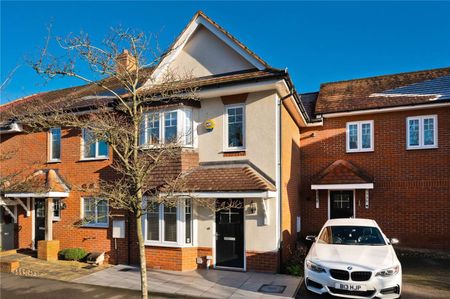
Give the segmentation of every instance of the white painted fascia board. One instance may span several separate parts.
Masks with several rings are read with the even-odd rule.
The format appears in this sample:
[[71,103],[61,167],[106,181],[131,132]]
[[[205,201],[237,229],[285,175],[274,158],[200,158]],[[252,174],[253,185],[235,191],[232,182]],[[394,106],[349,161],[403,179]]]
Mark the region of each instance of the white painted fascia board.
[[29,197],[40,198],[64,198],[69,196],[69,192],[49,192],[45,193],[7,193],[3,196],[8,197],[25,198]]
[[324,118],[331,118],[347,116],[359,115],[379,113],[384,113],[402,111],[408,111],[413,110],[426,109],[446,107],[450,106],[450,103],[446,102],[448,103],[432,104],[422,104],[411,106],[406,106],[387,108],[372,109],[352,111],[348,112],[344,112],[330,113],[322,114],[323,119]]
[[311,185],[311,189],[314,190],[343,190],[364,189],[373,189],[374,187],[373,183],[363,183],[359,184],[323,184]]
[[201,99],[205,98],[209,98],[218,97],[236,94],[243,93],[257,92],[259,91],[272,90],[270,89],[277,90],[277,83],[284,80],[274,79],[272,80],[268,80],[266,81],[236,84],[228,86],[211,89],[200,90],[196,92],[196,96]]
[[[256,192],[204,192],[182,193],[174,193],[173,196],[180,196],[180,197],[184,196],[196,198],[269,198],[276,197],[276,192],[272,191],[258,191]],[[164,196],[167,194],[162,194],[160,195]]]

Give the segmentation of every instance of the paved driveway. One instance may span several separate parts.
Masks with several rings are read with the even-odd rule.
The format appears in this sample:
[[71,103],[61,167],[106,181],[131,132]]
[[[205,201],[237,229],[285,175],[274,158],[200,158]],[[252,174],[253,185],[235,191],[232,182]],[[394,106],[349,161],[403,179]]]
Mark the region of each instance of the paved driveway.
[[[181,298],[188,296],[194,297],[217,298],[246,298],[251,299],[256,298],[261,299],[265,298],[282,299],[290,298],[294,297],[301,281],[301,278],[286,275],[248,272],[239,272],[212,270],[206,270],[202,270],[183,272],[149,270],[148,277],[149,291],[154,294],[169,295]],[[138,290],[140,286],[139,272],[138,268],[129,266],[118,265],[75,280],[73,282],[106,286],[111,286]],[[261,292],[260,289],[264,285],[269,285],[271,289],[277,286],[282,286],[282,293],[275,293]]]
[[[402,298],[421,299],[450,298],[450,255],[445,257],[433,256],[432,254],[424,256],[420,256],[402,255],[401,252],[398,256],[402,264],[403,274],[403,285]],[[314,299],[319,299],[338,298],[327,295],[320,296],[306,291],[306,290],[303,284],[298,293],[297,298]]]

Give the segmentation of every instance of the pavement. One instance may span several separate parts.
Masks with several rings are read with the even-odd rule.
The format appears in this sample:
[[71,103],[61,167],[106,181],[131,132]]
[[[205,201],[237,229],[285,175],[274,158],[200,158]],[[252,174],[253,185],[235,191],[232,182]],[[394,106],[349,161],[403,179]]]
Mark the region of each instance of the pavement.
[[[200,269],[195,271],[184,272],[153,270],[148,270],[148,279],[149,293],[164,296],[172,296],[178,298],[194,297],[199,298],[218,298],[279,299],[294,298],[301,282],[301,278],[287,275],[263,273]],[[75,280],[73,282],[95,285],[106,286],[111,286],[136,290],[140,290],[140,276],[139,269],[135,267],[123,265],[118,265]],[[275,293],[263,292],[260,290],[263,285],[269,285],[269,289],[278,286],[282,286],[282,293]]]
[[[38,278],[26,277],[3,273],[0,274],[0,298],[5,299],[40,298],[41,299],[68,299],[91,298],[101,299],[105,298],[114,299],[136,299],[141,298],[139,291],[109,287],[98,286],[73,283],[61,281],[42,278]],[[165,299],[170,297],[151,296],[152,299]]]

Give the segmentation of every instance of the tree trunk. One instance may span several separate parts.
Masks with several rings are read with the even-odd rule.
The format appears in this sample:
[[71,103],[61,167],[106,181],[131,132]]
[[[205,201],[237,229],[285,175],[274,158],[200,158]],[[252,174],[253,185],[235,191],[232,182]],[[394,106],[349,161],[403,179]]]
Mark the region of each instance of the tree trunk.
[[143,299],[147,299],[148,297],[147,271],[146,265],[146,261],[145,250],[143,233],[142,228],[142,215],[140,215],[136,217],[136,225],[138,242],[139,250],[140,268],[141,284],[141,295]]

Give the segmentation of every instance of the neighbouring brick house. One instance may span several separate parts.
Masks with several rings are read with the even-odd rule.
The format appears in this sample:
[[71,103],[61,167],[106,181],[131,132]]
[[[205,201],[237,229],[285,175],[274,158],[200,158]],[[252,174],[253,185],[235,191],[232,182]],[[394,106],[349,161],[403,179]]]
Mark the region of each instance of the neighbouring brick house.
[[317,118],[323,123],[319,126],[301,129],[300,145],[301,167],[301,209],[303,234],[317,232],[328,218],[343,217],[371,218],[376,220],[387,235],[399,238],[402,246],[450,250],[449,227],[450,223],[450,68],[444,68],[322,84],[319,92],[300,95],[312,119]]
[[[317,231],[329,217],[362,217],[375,218],[390,236],[398,237],[405,246],[433,248],[450,248],[444,229],[449,228],[450,156],[448,76],[450,68],[324,84],[319,93],[297,94],[287,72],[274,69],[205,15],[199,11],[175,41],[170,55],[165,57],[156,69],[147,69],[148,75],[157,77],[167,68],[182,72],[192,71],[195,78],[191,83],[198,88],[198,103],[183,102],[167,107],[153,107],[150,113],[158,113],[160,122],[150,125],[146,122],[142,142],[147,145],[154,133],[162,143],[167,133],[179,132],[186,136],[178,157],[166,168],[175,173],[186,172],[187,183],[196,196],[216,200],[231,199],[242,200],[244,208],[212,214],[205,208],[184,201],[175,209],[160,208],[146,217],[144,226],[148,267],[176,270],[190,270],[198,267],[197,257],[201,257],[204,264],[210,255],[213,267],[275,272],[295,246],[298,236]],[[1,152],[17,151],[12,158],[1,162],[1,174],[31,167],[38,186],[35,190],[5,194],[1,201],[2,222],[15,223],[11,247],[36,248],[36,240],[51,238],[60,240],[61,248],[82,247],[90,251],[106,251],[111,263],[136,263],[138,258],[135,233],[126,213],[116,212],[109,220],[101,216],[108,212],[107,201],[91,197],[75,188],[113,176],[110,166],[112,159],[107,145],[99,141],[87,148],[82,141],[89,134],[76,128],[55,128],[47,132],[24,134],[20,125],[2,119],[1,138]],[[65,99],[77,101],[77,110],[90,109],[92,97],[103,92],[91,84],[30,96],[0,107],[0,115],[12,106],[39,100]],[[113,223],[124,223],[125,238],[112,238]],[[96,217],[92,224],[81,226],[75,225],[88,213]],[[52,218],[45,213],[44,202],[54,201]],[[423,134],[436,143],[431,146],[419,140]],[[412,149],[406,149],[406,136],[410,136]],[[215,129],[206,129],[205,123],[215,123]],[[437,129],[430,134],[430,126]],[[426,125],[427,133],[421,133]],[[420,144],[415,145],[417,135]]]

